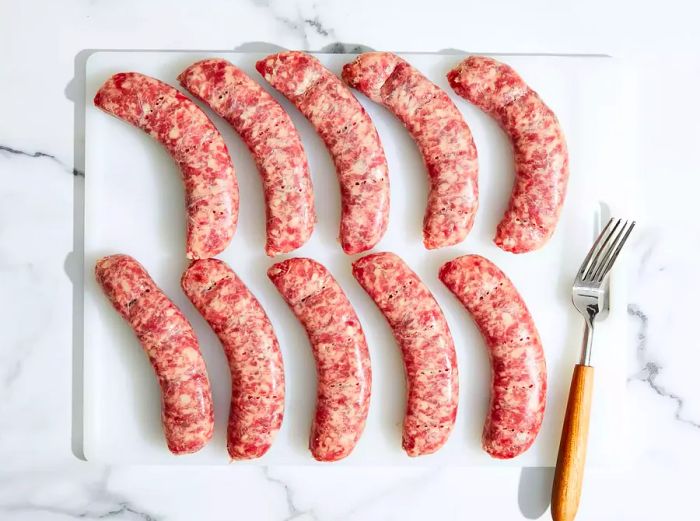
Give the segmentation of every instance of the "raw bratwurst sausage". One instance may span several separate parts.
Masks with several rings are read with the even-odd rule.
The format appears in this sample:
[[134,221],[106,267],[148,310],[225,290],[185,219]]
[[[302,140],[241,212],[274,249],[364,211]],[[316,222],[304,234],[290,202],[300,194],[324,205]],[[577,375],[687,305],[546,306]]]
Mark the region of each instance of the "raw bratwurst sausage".
[[470,56],[448,73],[447,78],[455,92],[495,118],[512,140],[515,163],[515,181],[508,208],[498,227],[494,242],[505,251],[516,253],[532,251],[542,246],[554,232],[564,202],[569,174],[568,153],[564,134],[554,113],[511,67],[488,57]]
[[344,66],[342,75],[344,80],[374,101],[383,105],[399,118],[418,145],[428,171],[431,187],[424,219],[423,238],[426,247],[432,249],[457,244],[464,239],[472,227],[478,204],[478,168],[477,153],[470,129],[448,94],[400,57],[388,52],[369,52],[360,55],[352,62]]
[[224,59],[208,59],[193,64],[180,74],[178,79],[183,87],[206,103],[230,124],[246,144],[253,156],[262,179],[266,208],[267,235],[266,252],[269,256],[290,252],[304,244],[312,233],[316,220],[312,185],[305,152],[297,132],[289,116],[277,101],[241,70]]
[[238,188],[233,165],[223,138],[213,124],[200,108],[174,88],[156,79],[137,73],[117,73],[104,83],[94,98],[94,104],[103,110],[145,131],[164,146],[179,166],[184,180],[187,220],[186,254],[189,259],[209,258],[223,251],[231,240],[236,229],[239,199]]
[[541,425],[545,408],[547,379],[545,359],[541,341],[532,318],[523,300],[511,282],[501,270],[488,260],[477,255],[466,255],[444,264],[440,270],[439,276],[442,281],[467,309],[474,319],[486,342],[492,369],[492,387],[489,410],[485,423],[482,438],[484,450],[494,457],[502,459],[513,458],[528,449],[535,440]]
[[205,364],[200,352],[196,336],[189,322],[181,312],[156,285],[141,264],[127,255],[112,255],[98,260],[95,269],[97,281],[119,314],[129,323],[147,354],[160,383],[162,394],[162,420],[165,436],[169,450],[175,454],[191,453],[200,450],[212,437],[214,422],[211,391]]
[[377,305],[387,320],[402,351],[407,378],[408,396],[403,431],[403,447],[410,457],[434,453],[447,441],[455,422],[458,403],[458,373],[454,344],[449,328],[442,311],[430,291],[413,271],[394,253],[378,253],[366,256],[353,263],[353,275]]
[[185,272],[181,280],[183,291],[209,324],[220,339],[229,364],[231,375],[231,399],[228,428],[228,451],[231,458],[237,460],[258,458],[268,450],[281,426],[284,408],[284,376],[282,356],[276,336],[268,317],[256,298],[230,268],[222,261],[215,259],[196,260]]
[[269,269],[267,274],[307,332],[316,362],[318,381],[316,410],[310,436],[309,447],[314,458],[320,461],[334,461],[346,457],[353,450],[363,431],[368,412],[371,388],[371,372],[369,352],[359,319],[343,291],[329,272],[320,264],[310,259],[302,258],[293,258],[273,265]]
[[328,149],[336,167],[341,193],[342,209],[340,229],[340,239],[343,250],[350,255],[371,249],[382,238],[387,226],[390,200],[388,170],[383,148],[375,127],[366,111],[344,84],[315,58],[302,52],[285,52],[266,57],[256,64],[256,68],[268,82],[290,100],[313,125]]

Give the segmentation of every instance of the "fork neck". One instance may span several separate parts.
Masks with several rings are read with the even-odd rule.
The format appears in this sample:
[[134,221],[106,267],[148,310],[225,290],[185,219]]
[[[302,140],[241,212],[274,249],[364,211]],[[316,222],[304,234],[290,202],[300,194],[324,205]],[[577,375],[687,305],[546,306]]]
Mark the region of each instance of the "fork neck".
[[588,316],[584,316],[584,320],[585,326],[584,331],[582,348],[580,360],[580,364],[586,366],[590,366],[594,329],[594,322],[592,317]]

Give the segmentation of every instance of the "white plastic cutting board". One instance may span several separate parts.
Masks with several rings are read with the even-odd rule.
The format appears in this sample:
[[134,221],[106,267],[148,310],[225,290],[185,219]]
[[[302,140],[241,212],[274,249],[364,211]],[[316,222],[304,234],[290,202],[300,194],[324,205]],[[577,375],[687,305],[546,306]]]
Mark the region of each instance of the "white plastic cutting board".
[[[140,131],[96,109],[91,100],[102,82],[116,71],[139,71],[175,85],[177,74],[194,61],[211,56],[224,57],[245,70],[284,104],[299,130],[309,158],[319,221],[311,240],[294,255],[313,257],[329,268],[354,304],[366,333],[372,358],[373,388],[370,412],[364,434],[351,456],[335,465],[554,465],[572,368],[578,356],[582,325],[570,302],[570,286],[575,270],[591,244],[600,200],[624,203],[628,195],[618,189],[630,170],[629,139],[631,84],[619,63],[610,58],[505,56],[499,58],[513,65],[557,113],[568,139],[571,158],[569,193],[556,234],[541,251],[518,256],[502,252],[490,240],[506,206],[513,177],[512,154],[506,137],[489,117],[452,93],[444,74],[462,58],[458,55],[408,54],[403,56],[451,94],[471,127],[480,157],[480,208],[473,231],[460,246],[427,252],[421,244],[421,225],[427,191],[426,175],[419,153],[404,128],[390,113],[357,94],[378,128],[388,159],[391,184],[391,211],[388,232],[375,250],[391,250],[401,255],[431,289],[445,312],[457,347],[460,379],[460,401],[456,426],[447,444],[436,454],[410,460],[400,448],[405,386],[400,353],[382,316],[351,275],[350,260],[338,246],[339,194],[333,166],[324,146],[304,118],[261,79],[253,65],[263,54],[207,52],[98,52],[88,59],[86,77],[85,283],[84,358],[84,453],[89,460],[117,463],[228,464],[225,439],[230,390],[228,367],[218,340],[181,291],[178,282],[185,267],[183,191],[178,170],[163,148]],[[548,404],[542,429],[532,449],[510,462],[492,460],[480,448],[480,435],[488,400],[490,372],[485,347],[469,316],[436,277],[441,263],[465,253],[479,253],[495,261],[512,279],[528,304],[543,339],[549,374]],[[97,257],[118,252],[130,254],[142,262],[157,283],[185,313],[196,329],[213,387],[216,427],[214,439],[198,454],[176,457],[167,452],[161,429],[159,389],[148,362],[127,324],[117,315],[94,282],[93,269]],[[263,254],[265,220],[261,184],[249,152],[225,122],[207,111],[224,135],[235,165],[242,196],[238,231],[232,243],[220,257],[231,265],[263,304],[279,337],[286,369],[286,405],[283,426],[271,450],[257,464],[315,464],[306,447],[315,399],[315,369],[306,335],[265,275],[273,261]],[[613,281],[612,315],[598,330],[594,360],[597,370],[589,452],[591,465],[617,460],[624,445],[625,325],[626,292],[619,268]],[[317,55],[336,73],[353,55]]]

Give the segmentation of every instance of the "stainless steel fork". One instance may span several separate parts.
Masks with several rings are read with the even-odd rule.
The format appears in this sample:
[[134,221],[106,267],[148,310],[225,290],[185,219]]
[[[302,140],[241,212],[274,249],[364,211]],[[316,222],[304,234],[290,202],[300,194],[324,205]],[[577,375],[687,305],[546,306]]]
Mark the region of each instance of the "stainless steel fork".
[[599,315],[607,306],[609,292],[606,278],[635,225],[635,221],[627,221],[612,218],[607,224],[594,243],[578,271],[573,285],[572,296],[573,304],[583,317],[585,325],[583,343],[580,361],[574,369],[562,431],[552,491],[551,512],[554,521],[571,521],[575,518],[580,499],[585,462],[594,372],[590,364],[594,329],[596,318],[604,318]]

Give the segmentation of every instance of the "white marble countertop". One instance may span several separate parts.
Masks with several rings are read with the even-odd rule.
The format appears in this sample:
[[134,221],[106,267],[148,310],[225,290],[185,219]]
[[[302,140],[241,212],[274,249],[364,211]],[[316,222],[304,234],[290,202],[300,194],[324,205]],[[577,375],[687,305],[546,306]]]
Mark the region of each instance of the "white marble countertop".
[[359,1],[272,0],[171,2],[77,0],[36,2],[4,2],[0,19],[0,176],[0,324],[0,520],[127,519],[154,520],[250,520],[501,519],[546,518],[552,469],[439,468],[171,467],[106,467],[77,460],[71,453],[73,286],[70,279],[78,274],[80,244],[72,218],[82,210],[73,195],[82,185],[81,128],[72,100],[81,97],[80,65],[86,49],[244,49],[264,51],[278,46],[316,50],[347,49],[359,43],[370,48],[409,51],[456,49],[478,52],[553,53],[605,53],[627,58],[637,69],[640,81],[638,187],[646,207],[627,259],[632,279],[629,312],[631,332],[627,345],[604,347],[627,350],[629,365],[627,392],[632,460],[622,468],[589,470],[578,520],[687,519],[698,517],[695,497],[700,450],[700,396],[695,363],[700,362],[700,350],[689,340],[694,310],[689,297],[700,285],[696,267],[700,261],[700,225],[687,217],[700,189],[700,157],[695,151],[700,140],[700,105],[696,102],[700,77],[700,43],[695,28],[698,13],[690,13],[681,0],[657,5],[649,2],[578,2],[575,6],[544,0],[505,3],[432,1],[428,3]]

